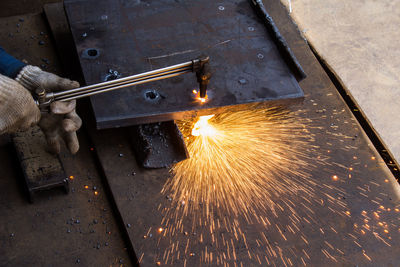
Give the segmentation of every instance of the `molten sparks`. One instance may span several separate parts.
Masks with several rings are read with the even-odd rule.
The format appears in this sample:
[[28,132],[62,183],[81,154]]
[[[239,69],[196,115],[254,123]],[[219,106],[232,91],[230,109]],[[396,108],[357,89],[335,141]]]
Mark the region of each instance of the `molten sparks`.
[[210,119],[216,115],[209,115],[207,116],[201,116],[194,126],[191,134],[194,136],[212,136],[216,135],[216,129],[208,123],[209,119]]
[[200,92],[196,90],[193,90],[192,93],[194,94],[194,98],[202,104],[206,102],[208,98],[208,97],[207,93],[206,96],[203,98],[200,97]]
[[[325,205],[331,210],[346,215],[346,204],[341,201],[332,201],[333,197],[326,193],[328,197],[321,202],[321,198],[316,196],[315,190],[327,190],[312,178],[309,172],[316,167],[308,162],[319,162],[325,166],[324,158],[319,159],[318,148],[313,145],[314,137],[305,126],[306,121],[285,110],[279,109],[253,109],[237,112],[229,111],[222,114],[200,117],[198,121],[178,121],[178,126],[184,135],[190,158],[175,165],[171,170],[173,177],[164,186],[162,191],[170,200],[167,207],[162,208],[164,234],[161,238],[170,243],[171,250],[166,251],[161,256],[165,263],[172,264],[174,257],[190,256],[190,249],[202,245],[203,240],[213,240],[213,249],[223,249],[224,253],[213,254],[206,246],[201,253],[196,253],[205,264],[217,263],[222,265],[229,260],[236,260],[235,242],[243,243],[247,250],[248,258],[260,264],[261,260],[266,264],[282,253],[282,247],[268,243],[271,236],[289,243],[295,236],[300,236],[307,245],[307,238],[301,234],[301,225],[313,224],[316,219],[313,209],[315,205]],[[178,254],[173,240],[176,235],[188,236],[187,243]],[[251,226],[262,234],[255,240],[248,240],[243,229]],[[287,265],[294,260],[281,255],[282,264]],[[189,241],[191,235],[199,236],[197,242]],[[266,247],[270,256],[262,256]],[[260,251],[249,249],[259,247]]]
[[[221,114],[200,117],[194,125],[190,122],[177,122],[185,136],[192,136],[187,142],[190,159],[177,164],[172,171],[175,175],[171,183],[164,188],[164,192],[171,190],[173,199],[180,202],[190,200],[196,203],[203,203],[211,209],[211,205],[221,206],[230,213],[238,213],[253,214],[256,207],[263,208],[275,206],[271,199],[281,194],[295,194],[300,190],[308,191],[307,184],[297,181],[296,176],[302,180],[309,175],[305,172],[310,166],[304,160],[305,155],[303,149],[307,142],[298,138],[294,138],[296,131],[304,131],[303,127],[285,111],[275,110],[256,109],[236,112],[228,112]],[[294,175],[294,179],[283,179],[283,175]],[[187,211],[192,206],[186,205],[182,208]],[[259,199],[266,199],[271,203],[264,203]],[[285,120],[284,126],[280,123]]]
[[[327,150],[318,146],[315,141],[317,134],[313,134],[311,121],[288,111],[280,109],[252,109],[238,112],[231,111],[221,114],[200,117],[197,121],[186,120],[177,122],[186,142],[190,158],[175,165],[171,170],[172,177],[166,183],[162,191],[168,201],[158,207],[162,215],[162,222],[154,228],[153,233],[160,233],[158,239],[167,249],[158,253],[154,262],[173,265],[178,261],[183,262],[185,267],[190,258],[201,266],[244,266],[242,259],[255,265],[295,266],[306,265],[311,258],[310,249],[312,238],[307,236],[304,228],[319,229],[320,234],[326,238],[320,253],[336,263],[344,253],[329,240],[329,236],[344,234],[342,230],[336,228],[338,223],[358,216],[351,213],[344,199],[347,194],[338,181],[348,181],[343,179],[354,168],[342,165],[343,171],[329,171],[330,162]],[[361,248],[363,244],[359,237],[376,234],[373,230],[377,222],[384,219],[386,209],[380,209],[377,201],[376,210],[361,211],[361,220],[354,224],[354,231],[347,234],[352,238],[348,240]],[[375,237],[386,244],[390,238],[389,230],[384,227],[380,229],[385,235]],[[328,220],[317,213],[321,208],[339,216],[330,216]],[[292,244],[301,240],[305,247],[301,250],[292,250]],[[365,189],[360,187],[360,192],[366,196],[369,191],[369,185]],[[372,258],[362,251],[366,260],[372,261]],[[393,212],[399,212],[398,207],[393,207]],[[151,228],[144,238],[151,235]]]

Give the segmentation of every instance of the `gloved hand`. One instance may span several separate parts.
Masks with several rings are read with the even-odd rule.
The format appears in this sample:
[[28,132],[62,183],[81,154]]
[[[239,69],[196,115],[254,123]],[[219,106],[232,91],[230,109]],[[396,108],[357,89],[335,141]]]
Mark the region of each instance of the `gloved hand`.
[[33,99],[31,93],[16,81],[0,74],[0,135],[7,133],[13,133],[19,130],[26,130],[30,127],[38,123],[41,117],[40,111]]
[[[61,148],[61,143],[64,141],[71,153],[74,154],[79,150],[79,144],[76,132],[81,126],[83,123],[75,111],[76,101],[70,101],[68,102],[53,102],[50,106],[50,113],[46,114],[43,113],[40,120],[39,125],[45,135],[51,152],[55,153],[59,153]],[[39,68],[34,66],[29,65],[24,67],[18,75],[16,79],[21,85],[33,93],[38,87],[44,88],[46,92],[52,92],[73,89],[79,87],[79,83],[68,79],[62,78],[54,74],[43,71]]]

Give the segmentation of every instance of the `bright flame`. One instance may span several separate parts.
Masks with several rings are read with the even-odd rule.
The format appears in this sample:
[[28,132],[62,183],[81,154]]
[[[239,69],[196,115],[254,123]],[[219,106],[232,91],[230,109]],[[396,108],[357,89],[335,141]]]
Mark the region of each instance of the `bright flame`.
[[[389,246],[385,240],[390,240],[390,228],[381,228],[382,237],[371,229],[378,221],[385,219],[385,209],[362,211],[361,215],[367,219],[357,218],[358,214],[352,214],[343,198],[347,195],[338,182],[354,168],[342,165],[342,170],[335,173],[329,171],[329,166],[338,164],[329,162],[326,149],[318,144],[325,137],[326,131],[319,133],[321,127],[309,119],[306,112],[300,111],[294,113],[280,108],[261,109],[256,107],[238,111],[227,109],[224,113],[201,117],[197,120],[176,121],[184,137],[190,157],[174,165],[171,170],[172,177],[168,179],[162,190],[167,199],[159,207],[162,217],[158,230],[163,229],[157,238],[159,242],[169,247],[157,253],[157,258],[162,259],[163,263],[174,266],[179,259],[186,267],[189,256],[201,266],[237,266],[270,266],[306,266],[311,257],[308,255],[313,241],[303,229],[318,229],[326,240],[321,247],[321,254],[337,263],[336,257],[341,258],[344,253],[326,238],[333,233],[337,235],[348,234],[355,239],[363,235],[371,234]],[[358,220],[351,232],[335,230],[338,222],[346,221],[350,218]],[[299,241],[304,242],[303,249],[297,255],[292,248],[292,244]],[[331,216],[325,218],[318,213],[321,209],[330,211]],[[400,213],[400,207],[395,206],[392,211]],[[357,240],[347,240],[361,247]],[[208,246],[205,241],[212,240],[212,247]],[[372,259],[364,253],[367,260]],[[399,232],[400,228],[394,225]]]
[[216,133],[216,129],[212,126],[210,125],[208,121],[213,117],[216,115],[209,115],[207,116],[200,116],[199,120],[196,122],[193,128],[192,133],[193,136],[214,136]]
[[198,101],[203,104],[204,103],[207,101],[208,97],[207,93],[206,96],[203,98],[200,97],[200,92],[196,90],[193,90],[192,93],[194,94],[196,101]]

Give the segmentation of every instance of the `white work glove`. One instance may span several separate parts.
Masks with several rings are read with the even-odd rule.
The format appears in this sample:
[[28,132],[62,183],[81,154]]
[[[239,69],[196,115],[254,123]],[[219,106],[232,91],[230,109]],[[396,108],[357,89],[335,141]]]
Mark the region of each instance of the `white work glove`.
[[7,133],[13,133],[20,130],[24,131],[30,127],[38,123],[41,117],[40,111],[33,99],[31,93],[16,81],[0,74],[0,135]]
[[[79,150],[79,144],[76,132],[81,126],[82,122],[75,110],[76,105],[76,101],[62,102],[53,102],[50,106],[50,113],[43,113],[39,122],[40,127],[44,133],[51,152],[59,154],[62,142],[66,144],[71,153],[74,154]],[[53,92],[73,89],[79,87],[79,83],[68,79],[62,78],[54,74],[43,71],[39,68],[34,66],[29,65],[24,67],[18,75],[16,79],[22,86],[33,93],[38,87],[42,88],[47,92]]]

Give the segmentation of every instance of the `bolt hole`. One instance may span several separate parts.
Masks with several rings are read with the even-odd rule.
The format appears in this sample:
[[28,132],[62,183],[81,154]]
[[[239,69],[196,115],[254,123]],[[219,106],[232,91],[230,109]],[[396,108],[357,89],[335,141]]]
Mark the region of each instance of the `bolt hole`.
[[165,98],[164,97],[160,95],[160,93],[155,90],[151,89],[153,90],[148,90],[144,92],[144,96],[145,100],[155,102],[155,101],[159,101],[161,98]]
[[95,49],[89,49],[87,52],[87,53],[90,57],[94,57],[98,55],[98,51]]
[[153,99],[157,98],[157,94],[155,92],[151,91],[147,92],[146,93],[146,97],[153,100]]
[[88,59],[95,59],[99,57],[100,53],[100,51],[98,49],[94,48],[87,48],[89,49],[85,49],[82,53],[82,57]]

